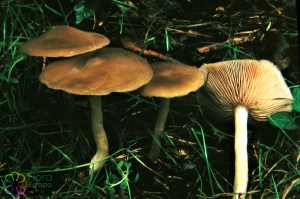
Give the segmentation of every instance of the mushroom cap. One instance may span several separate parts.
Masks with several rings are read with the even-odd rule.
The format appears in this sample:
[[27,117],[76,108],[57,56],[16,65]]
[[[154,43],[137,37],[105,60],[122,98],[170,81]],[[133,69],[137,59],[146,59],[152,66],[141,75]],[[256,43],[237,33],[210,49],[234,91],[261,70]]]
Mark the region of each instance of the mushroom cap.
[[97,51],[84,54],[64,60],[51,63],[45,67],[39,77],[40,81],[45,84],[50,88],[54,89],[63,90],[69,93],[81,95],[106,95],[112,92],[126,92],[134,90],[149,82],[153,76],[153,72],[149,66],[148,62],[138,55],[120,48],[104,48]]
[[233,115],[233,111],[236,106],[241,105],[245,106],[253,118],[259,121],[266,120],[268,116],[280,111],[290,111],[293,98],[291,93],[282,76],[278,68],[272,63],[266,60],[254,60],[247,59],[241,60],[223,61],[215,63],[202,65],[200,71],[204,73],[206,77],[206,83],[205,90],[209,97],[214,103],[216,106],[215,108],[220,110],[224,116],[228,116]]
[[38,37],[32,39],[22,44],[21,49],[24,53],[31,56],[54,57],[69,57],[81,54],[88,52],[93,51],[109,44],[110,40],[106,37],[100,34],[92,32],[88,32],[82,31],[72,27],[65,25],[61,25],[59,26],[55,26],[51,29]]
[[142,87],[140,91],[141,95],[151,97],[160,97],[169,98],[182,96],[186,95],[191,92],[198,90],[202,86],[204,82],[204,75],[195,67],[189,66],[181,63],[169,62],[159,62],[150,64],[153,71],[153,77],[151,81],[147,84]]

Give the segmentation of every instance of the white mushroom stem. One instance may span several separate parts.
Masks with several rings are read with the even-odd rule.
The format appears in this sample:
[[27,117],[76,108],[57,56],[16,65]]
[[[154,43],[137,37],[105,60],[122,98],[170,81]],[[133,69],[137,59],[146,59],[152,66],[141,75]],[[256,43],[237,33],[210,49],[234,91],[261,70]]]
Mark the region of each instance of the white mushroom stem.
[[168,98],[161,98],[160,107],[159,113],[158,114],[157,119],[154,130],[153,140],[150,148],[149,157],[154,160],[155,160],[159,157],[161,145],[160,139],[163,133],[169,110],[170,103],[170,99]]
[[105,162],[104,157],[105,159],[108,155],[108,142],[106,134],[103,125],[102,105],[101,104],[101,96],[92,96],[90,97],[91,109],[91,116],[92,130],[97,149],[96,153],[93,157],[91,161],[92,164],[90,166],[90,173],[94,168],[94,172],[95,171],[99,169],[103,166]]
[[235,125],[234,145],[235,155],[235,167],[234,188],[234,192],[235,194],[233,198],[236,199],[245,198],[245,193],[247,192],[248,174],[248,165],[247,144],[247,127],[248,111],[246,107],[244,106],[239,105],[234,109]]

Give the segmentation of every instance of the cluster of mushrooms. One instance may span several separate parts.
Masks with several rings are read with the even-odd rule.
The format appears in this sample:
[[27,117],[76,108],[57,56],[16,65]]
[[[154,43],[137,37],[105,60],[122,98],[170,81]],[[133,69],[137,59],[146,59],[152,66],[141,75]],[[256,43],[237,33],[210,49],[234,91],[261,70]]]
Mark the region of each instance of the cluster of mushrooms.
[[97,149],[96,153],[91,160],[90,171],[99,170],[104,164],[109,152],[107,139],[103,124],[101,96],[116,92],[129,92],[137,89],[142,96],[153,97],[159,97],[161,101],[160,108],[154,130],[152,143],[150,149],[149,156],[154,160],[159,157],[161,145],[160,138],[163,132],[168,113],[171,98],[183,96],[199,90],[200,87],[204,87],[205,96],[215,104],[214,108],[226,116],[234,115],[235,127],[234,142],[235,157],[234,198],[244,198],[247,192],[248,174],[247,133],[247,127],[248,113],[254,119],[261,121],[265,120],[274,113],[284,111],[291,111],[293,97],[280,72],[275,65],[266,60],[249,60],[251,59],[225,61],[203,65],[199,68],[175,62],[158,62],[150,64],[144,59],[135,53],[120,48],[104,47],[110,43],[109,39],[98,33],[82,31],[66,25],[54,27],[40,36],[32,39],[22,44],[21,49],[24,53],[31,56],[52,57],[66,57],[66,59],[50,63],[44,68],[39,76],[39,80],[50,88],[67,92],[73,94],[90,96],[92,129]]

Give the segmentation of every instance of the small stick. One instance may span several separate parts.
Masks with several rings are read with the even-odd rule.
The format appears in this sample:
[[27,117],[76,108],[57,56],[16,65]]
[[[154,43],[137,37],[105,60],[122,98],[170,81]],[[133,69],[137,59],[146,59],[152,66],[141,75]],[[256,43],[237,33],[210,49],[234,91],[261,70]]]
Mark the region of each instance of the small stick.
[[43,62],[42,69],[43,71],[46,65],[46,57],[43,57]]
[[217,43],[213,44],[198,48],[196,48],[198,52],[202,53],[206,53],[212,50],[216,50],[222,48],[227,44],[232,42],[236,45],[242,44],[247,42],[252,41],[256,38],[255,37],[254,35],[247,35],[249,36],[238,37],[231,39],[227,39],[226,41],[221,43]]
[[156,57],[163,60],[170,61],[178,63],[180,63],[179,61],[172,58],[159,53],[151,50],[148,50],[140,48],[135,42],[130,41],[130,39],[128,38],[122,38],[121,41],[123,45],[124,48],[131,50],[135,52],[138,52],[148,56]]

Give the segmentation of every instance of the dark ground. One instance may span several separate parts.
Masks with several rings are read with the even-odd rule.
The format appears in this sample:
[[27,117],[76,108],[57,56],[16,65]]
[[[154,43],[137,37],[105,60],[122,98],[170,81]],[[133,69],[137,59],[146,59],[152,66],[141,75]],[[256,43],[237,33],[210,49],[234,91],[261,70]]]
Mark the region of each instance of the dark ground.
[[[71,168],[89,162],[95,150],[89,122],[89,105],[87,96],[72,96],[62,92],[50,90],[38,82],[42,62],[41,58],[29,57],[16,61],[21,56],[17,50],[13,52],[22,43],[55,25],[68,24],[82,30],[93,31],[106,35],[111,41],[110,46],[127,47],[122,42],[126,38],[142,49],[155,51],[189,65],[200,67],[204,63],[209,63],[224,60],[249,58],[270,60],[280,68],[289,85],[299,85],[299,52],[297,15],[295,1],[273,0],[262,1],[214,0],[189,0],[161,1],[157,0],[137,1],[118,1],[102,0],[95,4],[90,0],[86,1],[85,6],[95,11],[95,15],[83,20],[80,24],[76,24],[76,15],[73,8],[80,1],[0,1],[2,24],[0,72],[0,172],[2,179],[5,174],[15,170],[26,173],[44,171],[53,176],[53,187],[49,189],[31,189],[26,192],[27,198],[92,198],[106,197],[115,198],[129,198],[129,190],[116,185],[113,190],[109,188],[109,182],[121,180],[121,174],[116,164],[123,161],[131,163],[129,179],[132,198],[229,198],[226,194],[231,192],[234,172],[233,141],[232,136],[233,122],[217,116],[206,107],[201,107],[197,102],[195,93],[171,100],[171,108],[163,141],[163,152],[157,162],[153,162],[146,157],[151,140],[151,133],[157,113],[158,99],[143,98],[135,93],[123,94],[116,93],[103,97],[104,121],[112,157],[92,184],[87,174],[87,167]],[[298,155],[299,147],[299,129],[287,131],[296,145],[289,141],[280,130],[267,122],[261,123],[254,122],[248,126],[251,130],[249,141],[249,160],[250,164],[249,191],[254,191],[248,198],[275,198],[284,194],[286,189],[295,179],[299,179]],[[298,181],[286,198],[296,198],[300,190]],[[150,62],[160,61],[158,57],[141,54]],[[205,156],[205,147],[208,155],[209,167]],[[4,191],[0,188],[0,196],[5,195]],[[262,167],[258,166],[261,157]],[[48,62],[56,60],[48,58]],[[139,179],[134,181],[138,173]],[[35,7],[30,10],[28,5]],[[15,68],[10,67],[16,62]],[[263,181],[259,182],[260,176]]]

